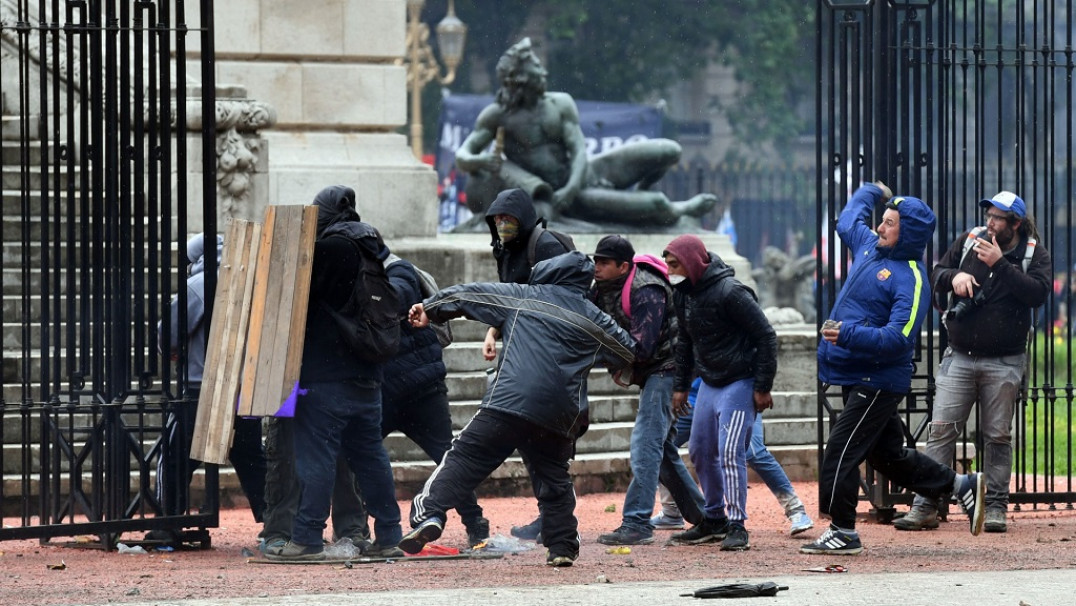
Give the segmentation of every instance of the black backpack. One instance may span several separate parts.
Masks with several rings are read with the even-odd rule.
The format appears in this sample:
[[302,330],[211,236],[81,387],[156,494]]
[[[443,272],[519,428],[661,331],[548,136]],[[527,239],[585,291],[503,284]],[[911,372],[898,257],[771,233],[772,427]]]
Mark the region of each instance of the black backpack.
[[366,248],[351,240],[360,253],[361,267],[355,281],[351,295],[341,312],[322,302],[322,306],[336,322],[345,341],[352,353],[364,361],[376,363],[388,362],[398,351],[400,340],[399,298],[389,280],[382,262]]
[[565,247],[566,251],[575,251],[576,247],[571,236],[555,230],[546,229],[546,224],[545,220],[541,220],[534,228],[531,233],[527,243],[527,260],[530,267],[534,268],[536,249],[538,240],[542,233],[548,232]]

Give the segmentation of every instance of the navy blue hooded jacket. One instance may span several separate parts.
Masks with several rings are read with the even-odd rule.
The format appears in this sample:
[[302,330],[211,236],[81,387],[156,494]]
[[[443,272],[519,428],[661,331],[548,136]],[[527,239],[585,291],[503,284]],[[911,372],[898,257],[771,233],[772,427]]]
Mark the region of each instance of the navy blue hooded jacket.
[[919,198],[896,196],[892,200],[900,217],[898,242],[891,248],[878,247],[879,239],[868,224],[873,209],[882,197],[882,190],[874,184],[866,184],[856,191],[840,216],[836,229],[844,244],[849,247],[853,261],[844,285],[835,302],[829,318],[842,322],[837,343],[832,344],[822,338],[818,350],[819,380],[832,385],[859,385],[890,392],[904,393],[910,390],[915,342],[931,303],[929,280],[921,262],[927,244],[933,236],[936,220],[933,211]]
[[498,283],[473,283],[447,287],[423,303],[430,320],[439,321],[462,316],[496,327],[502,332],[503,347],[496,379],[485,394],[481,406],[518,417],[567,437],[575,437],[587,419],[587,376],[594,365],[603,363],[614,370],[632,364],[634,342],[630,335],[585,297],[593,276],[594,264],[582,252],[574,251],[536,264],[531,274],[530,284]]

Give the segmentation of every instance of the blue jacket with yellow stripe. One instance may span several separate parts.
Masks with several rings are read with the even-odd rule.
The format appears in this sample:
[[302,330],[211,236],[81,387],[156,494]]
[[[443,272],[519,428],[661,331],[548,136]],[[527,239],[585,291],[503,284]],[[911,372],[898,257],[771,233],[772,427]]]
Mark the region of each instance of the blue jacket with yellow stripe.
[[852,255],[852,265],[830,315],[831,319],[842,322],[836,345],[821,339],[818,351],[819,378],[822,382],[835,385],[859,385],[890,392],[904,393],[910,390],[915,342],[931,301],[928,278],[921,261],[927,244],[933,236],[936,220],[934,213],[921,199],[896,195],[892,200],[900,217],[897,244],[891,248],[878,246],[879,239],[868,223],[873,208],[881,201],[882,191],[877,185],[867,184],[857,190],[841,214],[837,226],[838,233]]

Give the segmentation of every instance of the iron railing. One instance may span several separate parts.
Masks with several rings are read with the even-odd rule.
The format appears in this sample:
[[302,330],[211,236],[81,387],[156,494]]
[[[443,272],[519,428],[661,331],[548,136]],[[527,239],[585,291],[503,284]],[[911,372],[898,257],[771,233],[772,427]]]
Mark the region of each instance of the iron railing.
[[[97,535],[94,545],[111,548],[122,531],[198,527],[206,545],[205,528],[217,525],[217,470],[208,466],[205,495],[198,509],[165,516],[152,479],[159,461],[178,465],[188,446],[159,439],[167,416],[180,407],[192,407],[185,370],[186,350],[173,365],[159,356],[158,325],[169,334],[169,301],[174,294],[185,310],[185,255],[181,243],[186,240],[188,158],[187,107],[187,61],[201,61],[202,116],[214,116],[212,1],[3,0],[0,33],[6,56],[0,70],[4,113],[3,152],[3,301],[4,359],[0,413],[3,524],[0,539]],[[203,120],[201,139],[203,209],[208,233],[216,233],[214,120]],[[215,257],[207,254],[207,304],[212,303]],[[187,50],[196,44],[199,53],[192,57]]]

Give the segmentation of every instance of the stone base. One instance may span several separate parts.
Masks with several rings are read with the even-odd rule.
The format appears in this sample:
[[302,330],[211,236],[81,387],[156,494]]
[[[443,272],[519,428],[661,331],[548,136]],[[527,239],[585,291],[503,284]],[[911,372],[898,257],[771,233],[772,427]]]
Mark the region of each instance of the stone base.
[[389,242],[396,238],[433,236],[436,232],[438,216],[438,201],[436,197],[436,172],[430,167],[416,161],[403,135],[393,134],[366,134],[265,132],[271,150],[268,193],[269,204],[310,204],[317,193],[326,186],[339,184],[351,187],[356,191],[358,209],[362,219],[375,226]]

